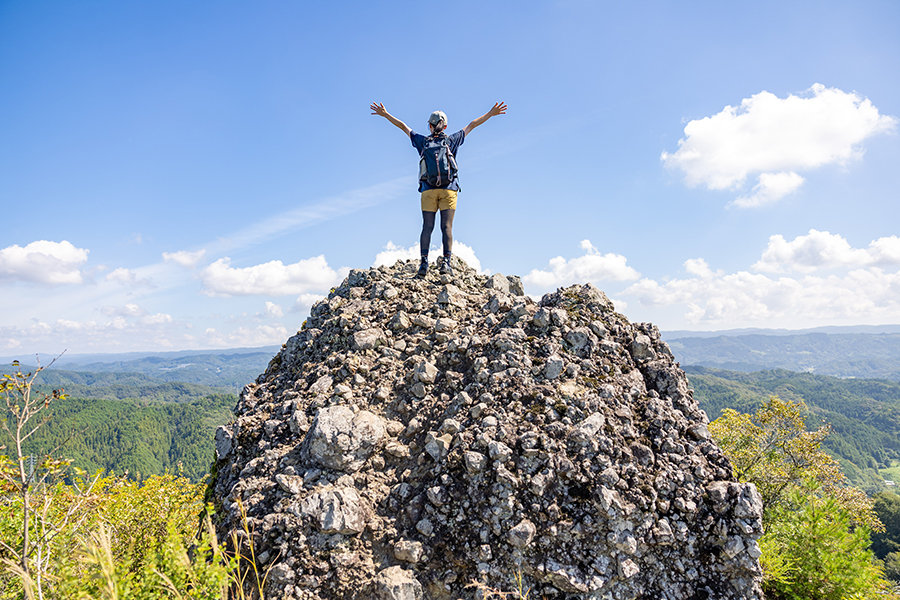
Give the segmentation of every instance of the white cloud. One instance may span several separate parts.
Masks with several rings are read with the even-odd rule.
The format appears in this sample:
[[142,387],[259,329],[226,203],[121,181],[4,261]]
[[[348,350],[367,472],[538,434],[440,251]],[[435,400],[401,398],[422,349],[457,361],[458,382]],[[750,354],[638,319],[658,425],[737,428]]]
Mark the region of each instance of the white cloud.
[[208,346],[222,348],[249,347],[282,344],[294,333],[282,325],[277,324],[272,326],[266,325],[261,325],[254,328],[240,327],[230,332],[220,332],[213,328],[208,328],[204,333],[204,340]]
[[25,344],[31,348],[40,348],[43,355],[55,355],[67,348],[70,353],[97,352],[111,352],[159,347],[171,347],[170,336],[176,333],[178,328],[187,326],[164,313],[150,315],[137,305],[131,304],[121,308],[105,307],[100,311],[113,318],[106,320],[77,320],[61,318],[51,322],[36,320],[25,326],[0,326],[0,339],[16,340],[18,346]]
[[802,96],[789,95],[783,99],[765,91],[742,100],[740,107],[727,106],[718,114],[689,122],[684,130],[685,137],[678,141],[679,149],[674,153],[663,152],[661,158],[666,166],[683,171],[686,185],[693,187],[702,184],[713,190],[737,189],[743,186],[750,175],[759,175],[758,183],[749,196],[742,196],[734,201],[735,206],[751,207],[775,201],[799,188],[803,181],[797,171],[807,171],[831,164],[843,164],[862,156],[861,142],[875,134],[895,130],[898,118],[881,114],[871,102],[857,94],[815,84]]
[[269,301],[265,301],[265,311],[267,316],[279,318],[284,316],[283,310],[281,306]]
[[549,270],[533,270],[521,279],[526,286],[544,291],[559,287],[578,283],[595,282],[607,280],[618,281],[634,280],[640,277],[640,273],[626,264],[626,258],[621,255],[610,253],[603,255],[587,240],[583,240],[580,244],[580,248],[585,251],[585,255],[568,260],[560,256],[549,260]]
[[834,276],[822,277],[806,276],[799,278],[781,277],[777,279],[744,271],[710,279],[675,279],[661,284],[645,278],[623,292],[637,296],[642,306],[655,307],[684,303],[688,309],[684,317],[689,324],[721,324],[728,327],[757,326],[798,328],[825,323],[891,322],[900,319],[900,273],[885,272],[878,268],[853,270],[842,277]]
[[781,235],[770,236],[769,242],[759,261],[752,266],[752,270],[764,272],[812,272],[818,269],[871,266],[887,266],[900,264],[900,239],[896,236],[885,237],[872,241],[867,249],[852,248],[843,236],[811,229],[807,235],[799,236],[789,242]]
[[[417,260],[421,257],[419,244],[415,244],[407,248],[401,247],[389,241],[377,255],[373,264],[374,267],[385,265],[390,266],[401,260]],[[478,273],[483,275],[481,264],[472,247],[458,241],[454,240],[452,248],[455,255]],[[442,250],[438,248],[431,248],[429,252],[429,261],[434,261],[442,255]]]
[[125,316],[140,317],[145,315],[149,312],[147,310],[134,303],[128,303],[121,307],[107,306],[103,306],[100,310],[101,313],[107,316]]
[[299,313],[303,315],[308,315],[313,304],[327,296],[324,294],[300,294],[290,309],[290,313]]
[[0,280],[6,279],[49,284],[59,284],[66,283],[79,284],[83,282],[83,275],[78,266],[87,261],[89,250],[77,248],[68,241],[56,242],[41,240],[28,243],[25,248],[15,245],[0,249]]
[[[855,249],[840,235],[810,230],[808,235],[800,236],[789,242],[779,235],[772,235],[760,260],[752,266],[753,270],[774,273],[800,272],[797,276],[778,276],[742,271],[726,274],[722,271],[712,271],[702,258],[685,261],[685,269],[689,276],[661,281],[643,279],[624,290],[623,294],[636,296],[642,306],[653,308],[681,305],[687,307],[683,317],[689,325],[720,325],[728,327],[754,326],[798,328],[827,324],[876,323],[897,322],[900,318],[900,271],[895,269],[900,263],[900,239],[892,236],[870,242],[868,249]],[[816,276],[809,273],[826,268],[831,273]],[[894,270],[882,268],[893,264]]]
[[706,279],[722,274],[722,271],[713,272],[710,268],[705,260],[701,258],[696,259],[688,259],[684,264],[686,271],[691,274]]
[[740,196],[733,201],[731,205],[744,208],[755,207],[773,203],[797,190],[804,182],[804,178],[796,173],[792,172],[782,172],[780,173],[761,173],[758,179],[759,183],[753,187],[749,196]]
[[317,290],[326,290],[340,283],[349,271],[346,267],[335,270],[329,267],[324,255],[285,265],[278,260],[244,268],[234,268],[230,266],[230,258],[226,257],[218,260],[203,269],[200,276],[207,295],[229,296],[238,295],[260,295],[277,296],[306,293]]
[[158,313],[153,315],[148,315],[141,317],[139,321],[143,325],[159,325],[163,324],[172,323],[174,320],[172,316],[168,314],[162,313]]
[[155,287],[151,279],[147,278],[138,279],[137,273],[129,269],[120,267],[115,269],[105,276],[105,280],[118,283],[124,286],[135,287]]
[[173,262],[187,268],[193,269],[204,256],[206,252],[205,248],[194,252],[190,252],[182,250],[173,253],[163,252],[162,255],[165,262]]

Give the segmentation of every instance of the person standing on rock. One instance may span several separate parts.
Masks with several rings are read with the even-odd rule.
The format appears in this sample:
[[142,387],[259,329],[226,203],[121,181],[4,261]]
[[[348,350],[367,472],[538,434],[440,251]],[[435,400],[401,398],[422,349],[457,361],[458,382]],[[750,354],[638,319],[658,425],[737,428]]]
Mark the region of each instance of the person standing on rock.
[[455,157],[466,136],[474,129],[492,117],[506,113],[507,105],[501,102],[495,104],[487,113],[472,121],[463,129],[450,135],[445,133],[448,121],[443,111],[434,111],[428,119],[429,137],[415,132],[403,122],[393,116],[379,103],[371,103],[372,114],[384,117],[408,136],[420,155],[420,169],[419,186],[423,223],[420,239],[421,260],[417,275],[422,278],[427,274],[429,248],[437,211],[441,212],[441,228],[443,251],[443,259],[439,272],[452,276],[451,258],[452,252],[452,226],[456,208],[459,187]]

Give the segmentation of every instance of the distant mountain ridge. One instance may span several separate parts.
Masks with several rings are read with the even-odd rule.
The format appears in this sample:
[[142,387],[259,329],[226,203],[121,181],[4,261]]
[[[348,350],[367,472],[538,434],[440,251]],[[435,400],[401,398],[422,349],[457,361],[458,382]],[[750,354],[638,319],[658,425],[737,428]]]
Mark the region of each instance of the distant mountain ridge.
[[[165,353],[136,353],[97,355],[63,356],[49,369],[42,373],[42,381],[52,385],[53,377],[70,377],[69,384],[104,385],[119,384],[144,385],[148,382],[136,376],[151,377],[155,383],[178,382],[213,387],[220,391],[239,392],[242,387],[254,380],[266,367],[280,346],[250,349],[231,349],[216,353],[212,351],[197,352],[193,351]],[[28,370],[34,366],[27,364],[30,357],[19,358],[23,370]],[[104,373],[102,381],[91,377],[89,373]],[[41,359],[44,366],[51,361]],[[118,378],[112,377],[113,373],[118,374]]]
[[[206,356],[220,356],[240,354],[254,354],[263,353],[272,356],[280,350],[281,346],[273,345],[271,346],[230,348],[224,349],[185,350],[160,352],[146,351],[140,351],[120,353],[91,353],[75,354],[65,353],[59,356],[56,365],[60,367],[65,366],[73,370],[81,370],[83,365],[133,362],[148,358],[157,358],[166,361],[177,361],[187,358],[197,359]],[[23,363],[34,363],[35,353],[0,356],[0,364],[9,364],[14,360],[18,360]],[[59,353],[38,353],[43,364],[49,363]]]
[[900,333],[837,333],[810,332],[778,335],[749,334],[729,336],[668,338],[667,342],[676,358],[682,365],[695,365],[747,372],[772,369],[785,369],[798,372],[808,372],[844,378],[856,378],[900,380]]
[[900,324],[896,325],[865,325],[843,326],[824,326],[813,328],[797,329],[746,328],[738,329],[707,331],[681,330],[661,330],[661,337],[666,341],[681,338],[693,338],[730,337],[748,335],[786,336],[813,333],[842,334],[869,334],[900,333]]

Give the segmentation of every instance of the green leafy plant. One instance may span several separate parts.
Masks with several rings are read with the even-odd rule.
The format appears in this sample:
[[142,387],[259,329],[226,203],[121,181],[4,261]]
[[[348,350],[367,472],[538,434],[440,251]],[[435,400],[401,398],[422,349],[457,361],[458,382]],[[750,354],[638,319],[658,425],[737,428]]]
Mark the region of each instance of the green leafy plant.
[[876,561],[870,548],[869,530],[864,526],[852,526],[852,517],[836,499],[793,491],[790,495],[793,508],[784,503],[775,508],[763,539],[770,561],[775,557],[782,563],[782,569],[777,578],[770,575],[766,583],[767,597],[786,598],[800,598],[812,600],[842,600],[848,598],[883,598],[887,587],[882,566]]
[[804,415],[806,408],[802,402],[784,401],[772,395],[752,416],[725,408],[722,417],[710,424],[709,430],[731,462],[738,480],[754,483],[762,494],[764,535],[759,541],[762,554],[760,561],[764,571],[763,586],[768,598],[806,600],[835,600],[845,598],[884,598],[888,588],[883,569],[870,549],[870,530],[884,530],[871,501],[861,490],[850,487],[839,466],[821,447],[829,432],[827,425],[811,432],[806,429]]

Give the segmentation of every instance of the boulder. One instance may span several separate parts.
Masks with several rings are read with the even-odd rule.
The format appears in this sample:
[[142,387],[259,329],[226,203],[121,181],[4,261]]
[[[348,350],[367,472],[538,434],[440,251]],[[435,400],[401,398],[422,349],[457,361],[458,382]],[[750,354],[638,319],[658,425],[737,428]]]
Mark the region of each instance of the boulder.
[[707,417],[699,408],[687,379],[652,324],[629,322],[596,287],[589,284],[564,287],[535,301],[523,294],[519,277],[479,275],[455,257],[453,277],[433,272],[417,280],[415,261],[354,271],[327,298],[315,304],[303,329],[289,339],[263,375],[242,391],[233,422],[216,430],[216,472],[210,486],[216,503],[220,540],[243,539],[245,525],[251,527],[255,554],[269,572],[264,597],[312,600],[472,600],[478,596],[473,582],[507,593],[518,575],[533,598],[635,598],[761,600],[759,555],[762,504],[755,487],[735,481],[730,464],[709,434]]

